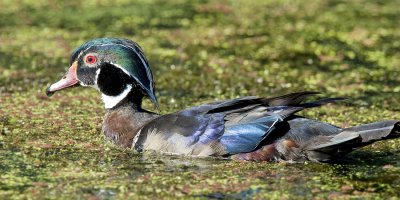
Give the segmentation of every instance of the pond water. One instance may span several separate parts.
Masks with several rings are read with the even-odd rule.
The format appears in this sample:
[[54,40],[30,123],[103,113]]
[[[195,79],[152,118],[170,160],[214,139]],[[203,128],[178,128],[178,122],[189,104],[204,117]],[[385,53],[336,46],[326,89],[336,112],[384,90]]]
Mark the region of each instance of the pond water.
[[[248,95],[274,96],[296,91],[320,91],[322,96],[349,97],[348,101],[302,112],[302,115],[345,127],[387,119],[400,119],[400,61],[399,0],[380,3],[376,1],[290,1],[143,1],[81,1],[55,2],[25,0],[27,1],[1,1],[0,6],[0,199],[184,199],[334,199],[367,198],[398,199],[400,195],[400,140],[383,141],[358,150],[339,163],[269,163],[237,162],[223,159],[181,157],[151,153],[137,154],[128,149],[120,149],[105,141],[100,130],[104,111],[98,92],[89,88],[75,88],[61,92],[49,98],[44,95],[48,85],[61,77],[68,67],[69,57],[73,49],[85,41],[95,37],[123,37],[135,40],[142,46],[154,72],[158,97],[163,114],[210,101]],[[147,99],[144,107],[155,110]]]

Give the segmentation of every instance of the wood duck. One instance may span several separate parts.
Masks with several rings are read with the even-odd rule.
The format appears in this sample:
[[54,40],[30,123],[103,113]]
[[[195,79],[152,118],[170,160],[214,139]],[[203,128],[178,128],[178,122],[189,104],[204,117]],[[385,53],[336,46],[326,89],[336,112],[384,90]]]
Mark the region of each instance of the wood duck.
[[395,120],[372,123],[343,129],[333,125],[295,115],[295,113],[304,109],[321,106],[342,99],[336,98],[326,98],[311,102],[303,102],[307,97],[318,94],[314,92],[300,92],[272,98],[245,97],[229,100],[218,101],[185,109],[171,114],[161,115],[145,110],[141,107],[142,99],[147,96],[158,108],[158,104],[154,89],[153,77],[147,60],[141,48],[138,44],[130,40],[113,38],[98,38],[86,42],[72,53],[69,70],[63,78],[49,87],[46,92],[48,96],[57,91],[78,85],[94,87],[100,91],[105,106],[106,112],[102,129],[107,139],[119,146],[133,149],[139,152],[152,150],[163,153],[193,156],[212,156],[251,161],[287,161],[302,162],[307,161],[326,162],[338,159],[355,149],[368,145],[376,141],[400,137],[400,122]]

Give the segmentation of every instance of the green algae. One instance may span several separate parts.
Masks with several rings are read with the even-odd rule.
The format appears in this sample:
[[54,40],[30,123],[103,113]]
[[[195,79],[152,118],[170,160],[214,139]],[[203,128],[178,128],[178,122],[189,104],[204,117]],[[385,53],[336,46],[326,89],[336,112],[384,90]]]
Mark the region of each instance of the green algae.
[[[71,50],[92,37],[123,37],[136,40],[143,48],[153,68],[162,114],[209,101],[247,95],[270,96],[296,91],[313,90],[322,92],[324,96],[345,96],[351,99],[341,103],[302,112],[305,116],[346,127],[386,119],[400,119],[400,56],[399,1],[354,0],[350,1],[179,1],[107,1],[24,1],[0,1],[0,199],[161,199],[225,199],[351,199],[355,198],[378,199],[397,199],[400,194],[400,140],[380,142],[350,154],[349,159],[336,164],[245,163],[222,160],[153,155],[138,155],[129,150],[118,148],[105,142],[101,133],[101,123],[104,112],[98,92],[87,88],[76,88],[59,93],[48,99],[44,93],[46,86],[61,77],[67,67]],[[154,110],[149,100],[144,106]]]

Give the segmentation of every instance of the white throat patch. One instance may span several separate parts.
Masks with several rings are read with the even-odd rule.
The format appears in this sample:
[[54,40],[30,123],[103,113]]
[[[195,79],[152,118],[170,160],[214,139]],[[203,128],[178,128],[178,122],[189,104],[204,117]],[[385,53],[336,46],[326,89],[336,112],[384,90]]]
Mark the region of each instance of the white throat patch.
[[131,90],[132,89],[132,85],[127,85],[127,86],[122,93],[117,96],[110,96],[103,94],[102,95],[102,99],[105,105],[105,108],[108,109],[113,108],[115,106],[122,100],[126,97]]

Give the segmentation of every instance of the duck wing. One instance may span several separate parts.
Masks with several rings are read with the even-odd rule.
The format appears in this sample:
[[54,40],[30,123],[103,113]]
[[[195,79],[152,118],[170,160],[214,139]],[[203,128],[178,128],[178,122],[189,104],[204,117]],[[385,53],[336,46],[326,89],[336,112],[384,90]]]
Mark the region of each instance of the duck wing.
[[161,116],[153,120],[144,126],[133,142],[133,147],[138,151],[149,149],[169,153],[204,156],[215,155],[229,155],[253,151],[264,141],[275,128],[276,124],[283,121],[297,112],[306,108],[314,107],[339,100],[338,98],[328,98],[308,103],[300,103],[307,97],[318,93],[312,92],[300,92],[290,94],[283,96],[271,98],[246,97],[223,101],[219,101],[190,108],[173,113]]

